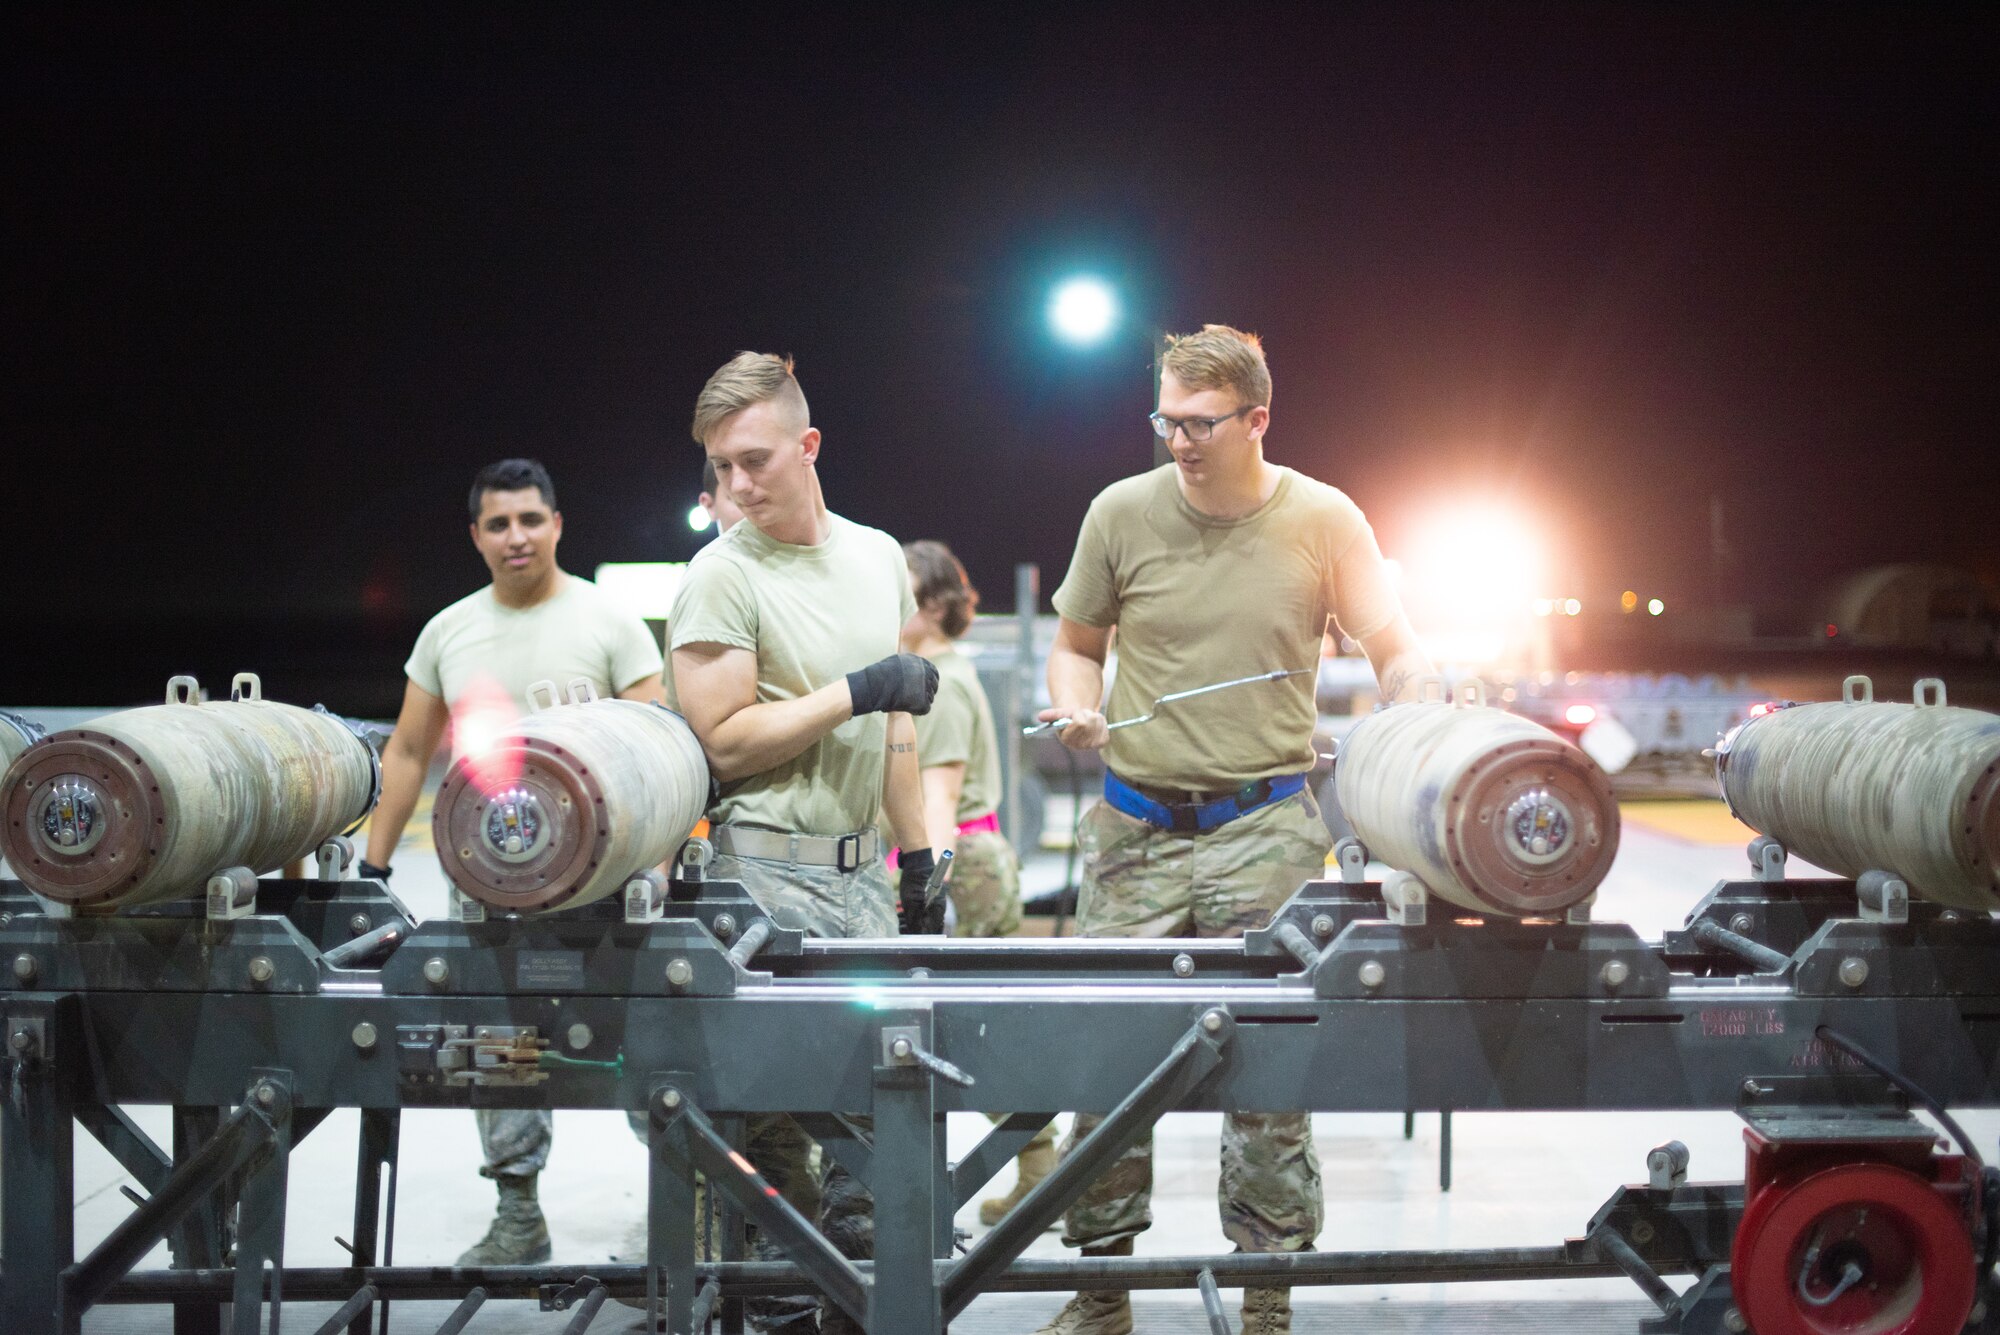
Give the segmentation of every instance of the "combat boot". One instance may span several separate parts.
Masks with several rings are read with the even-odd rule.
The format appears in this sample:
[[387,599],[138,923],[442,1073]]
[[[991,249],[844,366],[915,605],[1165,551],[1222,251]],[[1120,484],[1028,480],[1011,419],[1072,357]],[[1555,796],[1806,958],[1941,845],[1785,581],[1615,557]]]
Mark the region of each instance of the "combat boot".
[[[1053,1137],[1028,1144],[1017,1158],[1017,1182],[1006,1195],[983,1200],[979,1208],[978,1219],[984,1227],[996,1226],[1040,1182],[1054,1170],[1058,1158]],[[1057,1221],[1051,1221],[1050,1228],[1058,1227]]]
[[[1080,1292],[1050,1321],[1034,1335],[1131,1335],[1134,1329],[1129,1294],[1124,1292]],[[1133,1240],[1128,1238],[1102,1247],[1085,1247],[1082,1254],[1087,1257],[1130,1256],[1133,1251]]]
[[1291,1306],[1288,1288],[1245,1288],[1242,1309],[1241,1335],[1288,1335],[1291,1330]]
[[486,1235],[458,1258],[456,1264],[461,1267],[537,1264],[550,1260],[552,1253],[550,1234],[537,1200],[537,1175],[497,1178],[498,1202],[495,1218]]

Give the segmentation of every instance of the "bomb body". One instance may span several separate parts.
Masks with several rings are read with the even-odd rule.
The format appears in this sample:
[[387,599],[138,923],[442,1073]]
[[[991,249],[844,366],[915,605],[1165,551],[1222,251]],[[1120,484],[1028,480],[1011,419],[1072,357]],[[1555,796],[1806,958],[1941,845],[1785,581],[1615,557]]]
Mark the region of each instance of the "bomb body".
[[1335,783],[1344,813],[1372,856],[1415,876],[1435,895],[1468,910],[1514,917],[1559,913],[1595,892],[1616,853],[1621,823],[1608,778],[1586,755],[1538,724],[1482,704],[1437,700],[1391,705],[1360,721],[1341,744]]
[[461,893],[498,911],[538,913],[585,904],[619,891],[630,877],[672,858],[702,817],[709,801],[709,771],[698,741],[682,717],[657,705],[609,698],[576,702],[535,712],[479,753],[460,756],[447,775],[433,810],[434,841],[444,872]]
[[229,701],[202,703],[193,678],[174,678],[165,704],[120,712],[83,727],[59,731],[18,755],[0,785],[5,821],[0,840],[11,869],[38,895],[81,907],[131,906],[201,894],[212,874],[239,865],[261,874],[313,853],[322,842],[361,821],[379,789],[379,769],[373,749],[346,722],[332,715],[263,699],[254,674],[239,674]]
[[1782,706],[1737,727],[1717,750],[1717,777],[1733,815],[1805,859],[1845,877],[1881,870],[1901,878],[1915,896],[1978,912],[2000,907],[2000,715],[1945,705],[1942,683],[1919,682],[1917,703],[1876,702],[1867,678],[1849,678],[1842,701]]

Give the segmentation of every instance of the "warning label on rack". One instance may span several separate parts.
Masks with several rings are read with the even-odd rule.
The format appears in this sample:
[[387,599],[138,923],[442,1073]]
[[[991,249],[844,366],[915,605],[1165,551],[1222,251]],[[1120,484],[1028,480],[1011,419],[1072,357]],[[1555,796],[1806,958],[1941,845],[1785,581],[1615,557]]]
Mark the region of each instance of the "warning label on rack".
[[1702,1010],[1698,1016],[1701,1035],[1705,1038],[1742,1038],[1775,1036],[1785,1034],[1784,1019],[1779,1009],[1768,1007],[1733,1007]]
[[568,991],[582,990],[585,982],[584,953],[574,951],[524,951],[516,956],[516,987],[523,990]]

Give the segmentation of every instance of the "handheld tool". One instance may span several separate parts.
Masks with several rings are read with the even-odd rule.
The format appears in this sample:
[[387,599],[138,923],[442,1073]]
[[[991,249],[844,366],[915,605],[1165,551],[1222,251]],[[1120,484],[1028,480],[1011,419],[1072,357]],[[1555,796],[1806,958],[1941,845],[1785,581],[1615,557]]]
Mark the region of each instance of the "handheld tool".
[[954,856],[953,850],[945,850],[937,856],[934,866],[924,885],[923,900],[926,906],[936,903],[941,893]]
[[[1140,725],[1152,720],[1160,709],[1170,704],[1217,691],[1256,683],[1277,681],[1294,676],[1314,673],[1314,667],[1286,670],[1278,670],[1207,685],[1158,697],[1147,712],[1139,716],[1107,725],[1110,731]],[[1067,727],[1074,720],[1063,718],[1022,727],[1023,736],[1033,736]]]

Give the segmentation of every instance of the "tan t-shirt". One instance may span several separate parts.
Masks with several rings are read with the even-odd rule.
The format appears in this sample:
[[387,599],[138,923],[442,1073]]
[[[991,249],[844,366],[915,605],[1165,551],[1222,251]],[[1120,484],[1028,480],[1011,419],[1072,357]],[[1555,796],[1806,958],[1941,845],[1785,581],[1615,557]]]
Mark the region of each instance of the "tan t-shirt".
[[[1144,714],[1160,695],[1276,669],[1316,668],[1329,615],[1350,638],[1363,639],[1390,624],[1400,607],[1362,510],[1340,491],[1285,467],[1273,498],[1249,516],[1228,520],[1202,515],[1186,502],[1170,464],[1111,485],[1094,500],[1086,516],[1069,572],[1052,600],[1062,617],[1096,628],[1117,627],[1118,667],[1106,712],[1112,722]],[[1310,675],[1254,684],[1168,706],[1152,722],[1111,733],[1106,763],[1129,782],[1176,790],[1217,790],[1311,768],[1315,677]]]
[[[797,699],[898,651],[898,629],[915,610],[902,549],[889,535],[834,515],[827,540],[813,547],[776,542],[746,520],[718,539],[686,570],[668,620],[671,649],[706,643],[751,650],[757,654],[757,702]],[[881,804],[887,714],[872,713],[849,720],[782,765],[725,785],[711,818],[721,822],[816,835],[836,835],[872,828]]]
[[1000,759],[990,704],[971,659],[949,647],[932,658],[939,670],[939,690],[929,713],[915,717],[920,762],[924,767],[961,763],[965,768],[955,820],[961,824],[994,813],[1001,795]]
[[642,620],[617,607],[590,581],[566,573],[555,595],[532,607],[519,609],[502,606],[488,586],[450,605],[433,617],[420,634],[404,670],[413,684],[453,706],[480,684],[495,688],[524,713],[530,709],[526,691],[533,682],[552,679],[566,701],[569,682],[586,677],[601,697],[608,697],[662,670],[661,650]]

